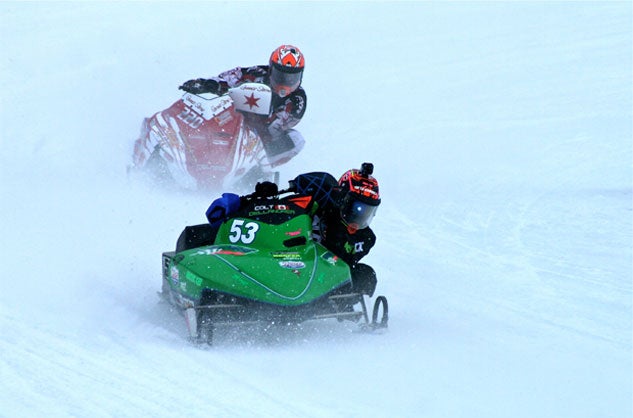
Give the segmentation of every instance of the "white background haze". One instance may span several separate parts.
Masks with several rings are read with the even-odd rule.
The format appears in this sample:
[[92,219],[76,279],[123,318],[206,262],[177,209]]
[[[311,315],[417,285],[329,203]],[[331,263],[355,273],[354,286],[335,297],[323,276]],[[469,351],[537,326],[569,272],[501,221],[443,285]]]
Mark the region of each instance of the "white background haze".
[[[85,2],[0,2],[0,254],[2,268],[0,302],[0,417],[401,417],[624,418],[632,416],[632,2],[595,2]],[[306,56],[307,114],[298,127],[308,142],[303,152],[281,170],[282,185],[301,172],[326,170],[337,176],[365,161],[374,162],[383,202],[372,225],[379,241],[365,261],[378,270],[378,293],[390,298],[390,329],[378,335],[358,334],[354,325],[329,321],[307,323],[297,330],[220,336],[215,347],[203,351],[187,343],[184,320],[159,301],[161,251],[171,250],[184,225],[201,223],[212,195],[160,191],[128,180],[125,169],[143,118],[170,105],[180,96],[177,87],[187,79],[212,76],[232,67],[265,64],[272,49],[283,42],[298,45]]]

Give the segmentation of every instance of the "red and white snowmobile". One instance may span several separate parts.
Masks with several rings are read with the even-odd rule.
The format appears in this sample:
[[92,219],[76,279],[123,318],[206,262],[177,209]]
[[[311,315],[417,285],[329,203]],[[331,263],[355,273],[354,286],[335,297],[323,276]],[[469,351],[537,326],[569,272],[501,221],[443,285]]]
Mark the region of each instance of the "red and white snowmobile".
[[[155,182],[167,186],[190,190],[219,190],[252,189],[257,182],[266,180],[278,183],[278,172],[273,171],[278,162],[269,162],[263,144],[256,131],[245,123],[244,111],[268,116],[272,100],[272,94],[269,86],[258,83],[245,83],[229,90],[227,94],[220,96],[210,93],[197,94],[186,93],[168,108],[144,119],[139,137],[134,145],[132,166],[127,171],[145,173]],[[284,162],[293,157],[300,148],[286,158]]]

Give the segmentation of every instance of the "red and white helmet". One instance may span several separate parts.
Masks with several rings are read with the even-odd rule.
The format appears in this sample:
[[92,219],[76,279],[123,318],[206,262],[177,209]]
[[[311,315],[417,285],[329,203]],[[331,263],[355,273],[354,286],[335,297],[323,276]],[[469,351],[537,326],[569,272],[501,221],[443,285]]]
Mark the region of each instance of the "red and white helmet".
[[379,191],[379,186],[377,180],[370,175],[373,173],[373,164],[369,163],[363,163],[360,170],[356,169],[351,169],[344,173],[339,180],[339,184],[346,193],[341,210],[341,216],[350,233],[355,233],[357,230],[367,228],[371,222],[381,201]]
[[270,68],[270,80],[271,86],[274,92],[281,97],[285,97],[295,91],[301,84],[305,61],[303,54],[297,47],[290,45],[281,45],[272,52],[269,62]]

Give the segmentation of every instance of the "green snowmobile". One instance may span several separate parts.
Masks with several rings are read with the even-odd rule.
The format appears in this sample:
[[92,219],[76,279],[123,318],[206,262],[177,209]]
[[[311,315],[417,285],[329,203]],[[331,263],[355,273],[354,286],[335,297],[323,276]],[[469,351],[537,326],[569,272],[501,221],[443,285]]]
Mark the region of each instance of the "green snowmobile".
[[214,332],[218,326],[260,322],[271,324],[296,324],[310,320],[331,318],[359,322],[364,330],[386,328],[388,321],[388,305],[385,296],[376,296],[370,321],[363,294],[353,292],[349,265],[311,238],[312,220],[307,207],[311,198],[282,191],[272,197],[244,196],[240,210],[221,223],[219,229],[207,224],[186,227],[180,236],[175,251],[164,252],[162,259],[163,282],[161,295],[171,303],[183,310],[191,340],[198,343],[212,343]]

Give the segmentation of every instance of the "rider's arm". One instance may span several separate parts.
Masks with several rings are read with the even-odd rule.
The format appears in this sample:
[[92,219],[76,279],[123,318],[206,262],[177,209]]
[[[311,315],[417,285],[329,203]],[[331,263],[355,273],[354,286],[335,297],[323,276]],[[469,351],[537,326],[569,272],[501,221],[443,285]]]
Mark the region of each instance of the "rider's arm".
[[226,94],[230,88],[248,81],[255,81],[259,83],[258,76],[261,71],[260,67],[250,67],[248,68],[236,67],[220,74],[216,77],[207,78],[200,78],[187,81],[178,88],[192,94],[211,93],[221,95]]
[[202,79],[207,90],[206,92],[222,95],[228,93],[229,89],[237,86],[243,83],[252,82],[262,83],[267,73],[264,66],[254,66],[250,67],[236,67],[221,73],[217,77],[213,77],[209,79]]
[[307,103],[307,97],[303,89],[300,86],[295,92],[284,98],[274,96],[272,105],[273,111],[268,121],[268,128],[273,137],[278,132],[284,132],[296,126],[305,114]]
[[354,234],[349,234],[346,227],[341,223],[337,217],[325,219],[325,231],[324,238],[321,243],[348,264],[353,267],[364,257],[370,252],[376,241],[376,237],[373,231],[369,227],[358,231]]

